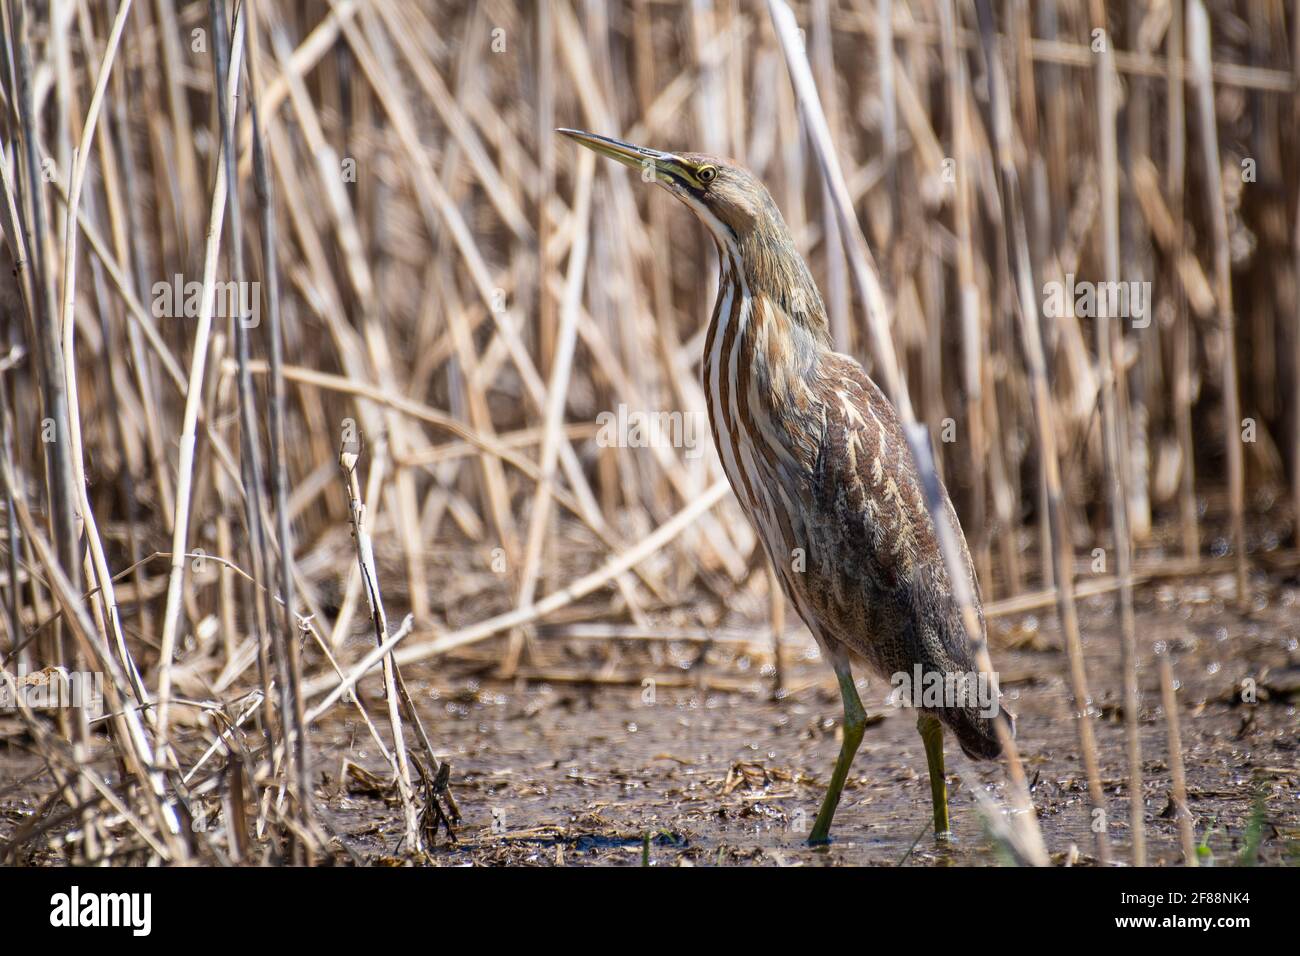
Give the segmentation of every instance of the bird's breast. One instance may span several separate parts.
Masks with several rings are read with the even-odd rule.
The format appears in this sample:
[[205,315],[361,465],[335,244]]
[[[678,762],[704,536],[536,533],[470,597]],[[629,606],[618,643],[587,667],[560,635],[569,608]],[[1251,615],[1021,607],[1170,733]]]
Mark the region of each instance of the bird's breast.
[[763,300],[750,295],[743,279],[724,273],[705,345],[701,374],[714,442],[726,476],[798,611],[811,624],[811,609],[801,595],[810,537],[816,532],[810,525],[812,461],[815,443],[808,433],[817,427],[807,420],[816,413],[806,402],[798,414],[773,394],[774,371],[768,366],[770,348],[767,337],[779,331],[770,327]]

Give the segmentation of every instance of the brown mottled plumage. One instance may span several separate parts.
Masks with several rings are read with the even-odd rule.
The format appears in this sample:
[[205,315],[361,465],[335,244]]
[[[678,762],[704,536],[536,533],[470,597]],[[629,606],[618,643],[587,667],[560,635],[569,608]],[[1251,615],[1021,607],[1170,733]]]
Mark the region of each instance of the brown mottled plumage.
[[[894,408],[855,360],[832,349],[823,300],[767,188],[737,163],[700,154],[658,152],[585,133],[562,131],[585,145],[626,164],[651,168],[655,179],[694,211],[717,245],[721,271],[718,294],[705,344],[702,375],[715,444],[731,485],[759,535],[787,594],[834,665],[846,700],[846,744],[813,838],[824,838],[861,729],[850,742],[849,726],[862,711],[851,681],[847,650],[858,654],[882,677],[903,673],[974,674],[978,672],[909,450]],[[971,758],[995,758],[1001,751],[993,721],[972,705],[931,708]],[[947,830],[946,797],[942,792],[942,742],[937,723],[919,722],[930,759],[937,829]],[[978,605],[978,586],[957,518],[944,490],[943,498]]]

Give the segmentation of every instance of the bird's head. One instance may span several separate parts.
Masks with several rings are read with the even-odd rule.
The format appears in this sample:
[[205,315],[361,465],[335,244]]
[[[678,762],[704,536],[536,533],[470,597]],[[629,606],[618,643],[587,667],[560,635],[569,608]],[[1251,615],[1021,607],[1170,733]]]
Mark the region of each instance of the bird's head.
[[785,224],[765,186],[744,167],[732,161],[700,153],[672,153],[635,145],[589,132],[559,128],[560,133],[596,152],[637,170],[644,182],[660,184],[692,210],[720,244],[742,242],[756,233],[785,236]]
[[798,367],[804,369],[814,353],[831,345],[824,303],[803,258],[798,251],[781,214],[765,186],[744,167],[735,162],[700,153],[672,153],[631,144],[589,132],[561,128],[557,131],[594,151],[639,171],[644,182],[660,184],[688,207],[711,233],[725,269],[733,266],[744,273],[745,287],[751,296],[764,298],[789,318],[790,347],[783,353],[799,360]]

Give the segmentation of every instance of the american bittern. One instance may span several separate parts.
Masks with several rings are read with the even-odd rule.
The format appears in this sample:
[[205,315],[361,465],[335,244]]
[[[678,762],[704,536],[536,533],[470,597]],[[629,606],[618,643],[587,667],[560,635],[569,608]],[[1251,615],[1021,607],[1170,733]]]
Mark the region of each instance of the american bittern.
[[[591,133],[564,129],[558,131],[596,152],[643,171],[643,179],[659,183],[691,209],[708,230],[716,246],[721,270],[717,300],[706,337],[702,374],[714,440],[729,482],[760,538],[785,591],[834,667],[844,703],[843,744],[809,842],[824,843],[866,721],[852,675],[849,652],[860,654],[875,672],[893,681],[954,689],[984,687],[979,702],[969,693],[936,694],[920,700],[918,726],[927,755],[936,835],[945,840],[949,830],[942,729],[946,724],[969,757],[988,760],[1000,754],[996,685],[980,679],[908,447],[894,408],[856,360],[833,350],[822,298],[767,188],[736,163],[696,153],[675,154],[636,146]],[[940,490],[975,595],[978,591],[965,540],[945,490]]]

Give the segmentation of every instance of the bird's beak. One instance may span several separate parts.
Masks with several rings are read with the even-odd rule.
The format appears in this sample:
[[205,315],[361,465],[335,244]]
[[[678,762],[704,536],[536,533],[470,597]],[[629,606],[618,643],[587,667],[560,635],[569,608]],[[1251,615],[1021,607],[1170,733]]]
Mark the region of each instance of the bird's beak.
[[585,131],[563,128],[558,128],[557,132],[600,154],[641,171],[646,181],[650,181],[647,171],[660,181],[667,183],[683,180],[692,181],[693,177],[682,159],[674,154],[636,145]]

